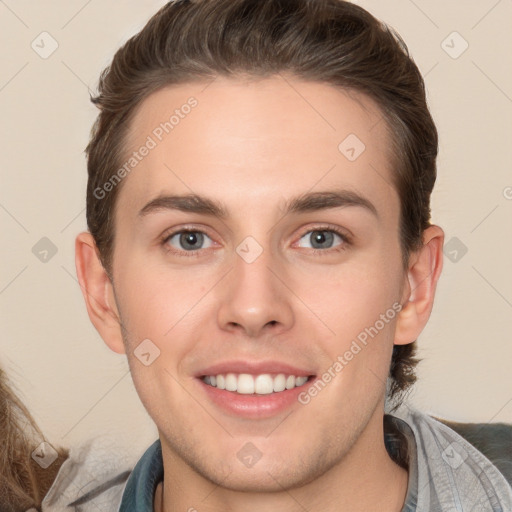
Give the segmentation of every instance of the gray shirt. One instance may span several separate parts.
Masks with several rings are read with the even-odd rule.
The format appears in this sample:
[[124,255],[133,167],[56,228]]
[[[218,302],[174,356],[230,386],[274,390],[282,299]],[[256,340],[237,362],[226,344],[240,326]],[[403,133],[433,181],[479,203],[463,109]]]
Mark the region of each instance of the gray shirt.
[[[481,452],[450,428],[429,416],[403,404],[398,410],[385,417],[385,442],[389,453],[395,459],[400,453],[405,460],[409,475],[406,499],[402,512],[512,512],[512,488],[503,475]],[[160,440],[151,445],[128,475],[126,461],[116,453],[110,453],[97,443],[89,443],[83,447],[70,451],[70,458],[63,465],[51,489],[43,502],[42,512],[110,512],[118,510],[122,512],[153,512],[153,500],[156,487],[163,477],[163,464]]]
[[478,450],[453,430],[439,421],[408,406],[404,405],[393,414],[397,424],[407,441],[409,468],[409,482],[406,500],[402,512],[424,511],[436,512],[512,512],[512,488],[500,471]]

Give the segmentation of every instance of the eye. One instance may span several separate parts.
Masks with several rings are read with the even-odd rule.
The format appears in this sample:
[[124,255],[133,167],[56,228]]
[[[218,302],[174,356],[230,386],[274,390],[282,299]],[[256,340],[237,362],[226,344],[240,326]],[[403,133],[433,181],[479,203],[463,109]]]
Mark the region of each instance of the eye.
[[180,251],[194,251],[208,248],[212,246],[212,241],[205,233],[198,231],[187,231],[183,230],[170,235],[166,238],[165,243]]
[[320,229],[307,232],[306,234],[302,236],[298,243],[298,247],[303,247],[315,249],[330,249],[336,246],[343,245],[341,244],[347,240],[342,234],[330,229]]

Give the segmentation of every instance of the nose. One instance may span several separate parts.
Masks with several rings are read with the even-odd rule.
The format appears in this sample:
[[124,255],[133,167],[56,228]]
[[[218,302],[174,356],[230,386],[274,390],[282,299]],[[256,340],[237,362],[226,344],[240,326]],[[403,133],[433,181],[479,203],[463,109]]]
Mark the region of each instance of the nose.
[[220,303],[218,311],[218,322],[221,329],[232,332],[240,331],[249,337],[254,338],[267,334],[277,335],[291,328],[294,322],[294,315],[291,302],[292,293],[285,284],[286,278],[269,251],[264,251],[256,260],[249,263],[237,254],[234,255],[234,267],[222,284]]

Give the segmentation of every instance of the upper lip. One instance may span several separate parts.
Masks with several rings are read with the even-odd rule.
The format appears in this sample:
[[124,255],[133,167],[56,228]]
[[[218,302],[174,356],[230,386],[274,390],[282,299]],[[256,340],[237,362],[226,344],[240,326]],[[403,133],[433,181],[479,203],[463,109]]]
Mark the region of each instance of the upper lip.
[[308,377],[314,375],[314,372],[307,369],[301,368],[283,362],[268,360],[270,361],[254,361],[233,360],[216,363],[200,370],[195,376],[200,377],[231,373],[239,374],[243,373],[256,375],[265,374],[278,374],[282,373],[288,375],[301,376]]

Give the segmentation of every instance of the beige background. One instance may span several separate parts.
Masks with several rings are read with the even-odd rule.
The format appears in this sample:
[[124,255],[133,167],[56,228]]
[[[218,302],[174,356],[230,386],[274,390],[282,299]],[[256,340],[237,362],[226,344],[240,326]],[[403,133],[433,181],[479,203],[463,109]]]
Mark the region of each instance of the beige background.
[[[0,68],[1,152],[0,220],[3,237],[0,277],[1,335],[0,360],[52,443],[69,445],[102,432],[113,432],[140,452],[157,435],[151,421],[140,404],[129,375],[125,357],[110,353],[90,323],[74,273],[74,236],[85,227],[86,170],[83,152],[96,113],[88,98],[88,88],[94,91],[100,71],[107,65],[117,47],[138,29],[165,2],[154,0],[57,0],[50,2],[7,0],[0,2]],[[461,421],[512,421],[512,169],[512,67],[510,63],[512,4],[509,0],[436,1],[416,0],[360,0],[360,4],[398,30],[426,78],[429,100],[440,134],[439,178],[433,199],[433,220],[445,229],[449,248],[431,321],[420,340],[422,362],[419,368],[420,380],[410,398],[413,404],[427,411]],[[31,251],[43,236],[51,240],[58,252],[44,263]],[[57,51],[44,60],[30,47],[34,39],[40,52],[51,49],[49,36],[38,36],[47,31],[58,43]],[[469,48],[455,59],[444,48],[456,56],[466,40]],[[460,244],[468,248],[463,257]]]

